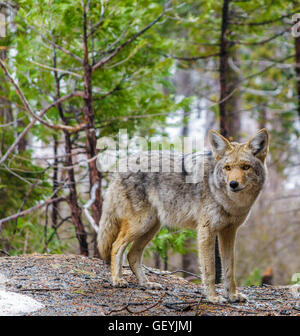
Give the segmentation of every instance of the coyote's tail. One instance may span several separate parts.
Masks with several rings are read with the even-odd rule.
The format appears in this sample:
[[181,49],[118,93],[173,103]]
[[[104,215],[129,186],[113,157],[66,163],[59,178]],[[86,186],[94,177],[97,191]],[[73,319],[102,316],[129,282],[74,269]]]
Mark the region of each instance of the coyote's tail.
[[98,248],[100,255],[101,259],[109,263],[110,259],[111,251],[113,242],[116,240],[119,230],[120,225],[119,220],[116,216],[116,212],[113,206],[112,202],[108,202],[110,197],[104,201],[103,210],[99,225],[99,229],[97,237]]

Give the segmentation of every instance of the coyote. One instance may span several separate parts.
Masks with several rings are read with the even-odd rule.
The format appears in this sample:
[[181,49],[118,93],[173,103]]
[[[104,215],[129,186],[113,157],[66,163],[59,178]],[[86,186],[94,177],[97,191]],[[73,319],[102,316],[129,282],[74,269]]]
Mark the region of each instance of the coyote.
[[[113,178],[107,190],[103,206],[103,213],[99,224],[98,241],[98,246],[101,258],[111,262],[111,269],[113,285],[117,287],[126,287],[127,283],[122,277],[122,256],[128,244],[132,244],[127,256],[131,270],[136,275],[139,285],[149,288],[158,289],[162,286],[147,280],[141,265],[143,252],[146,246],[163,225],[190,228],[197,230],[200,267],[202,278],[208,300],[213,303],[245,301],[246,297],[237,291],[234,276],[234,246],[237,229],[246,219],[265,182],[267,174],[266,161],[269,145],[269,136],[266,129],[262,129],[246,143],[231,142],[212,129],[209,133],[209,141],[213,152],[184,154],[176,152],[159,151],[149,152],[139,156],[139,163],[145,168],[151,168],[150,173],[142,170],[115,173]],[[218,235],[223,270],[224,284],[224,297],[216,295],[215,282],[215,241]],[[171,168],[169,172],[161,172],[161,166],[166,160]],[[186,177],[201,176],[195,183],[186,183]],[[181,171],[176,170],[178,166],[182,167]]]

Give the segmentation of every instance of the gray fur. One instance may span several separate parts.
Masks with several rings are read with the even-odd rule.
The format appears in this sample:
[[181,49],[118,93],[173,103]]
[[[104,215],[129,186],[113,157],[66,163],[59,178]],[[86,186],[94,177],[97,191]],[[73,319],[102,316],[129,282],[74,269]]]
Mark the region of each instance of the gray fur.
[[[213,302],[221,302],[220,298],[216,296],[214,286],[214,242],[216,235],[220,236],[222,246],[226,295],[229,300],[243,299],[242,295],[236,292],[233,276],[233,264],[227,260],[233,260],[234,239],[237,228],[244,222],[266,179],[267,172],[264,160],[255,156],[248,144],[230,143],[214,131],[212,145],[214,155],[197,153],[184,155],[180,153],[162,151],[139,153],[122,162],[122,167],[126,166],[134,168],[122,173],[115,173],[108,190],[103,206],[103,214],[99,225],[98,242],[99,250],[102,258],[107,259],[112,256],[112,271],[113,281],[116,286],[126,285],[121,276],[120,260],[122,252],[129,243],[134,242],[128,256],[130,265],[141,285],[157,287],[157,284],[148,283],[140,265],[144,247],[152,238],[162,225],[197,229],[198,235],[199,257],[203,275],[203,281],[208,291],[209,300]],[[248,172],[243,172],[243,179],[240,184],[243,190],[236,192],[231,191],[228,182],[228,177],[224,171],[224,165],[231,163],[234,167],[240,163],[252,165]],[[252,142],[261,144],[262,135],[258,133],[259,139],[252,138]],[[150,166],[154,172],[149,171]]]

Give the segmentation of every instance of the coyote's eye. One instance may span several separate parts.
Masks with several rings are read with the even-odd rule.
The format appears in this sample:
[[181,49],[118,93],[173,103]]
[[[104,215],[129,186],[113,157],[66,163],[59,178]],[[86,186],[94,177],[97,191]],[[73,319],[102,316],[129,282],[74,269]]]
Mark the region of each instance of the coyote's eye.
[[242,168],[244,170],[248,170],[252,167],[249,165],[243,165]]
[[225,170],[230,171],[231,169],[232,168],[228,165],[227,164],[224,168]]

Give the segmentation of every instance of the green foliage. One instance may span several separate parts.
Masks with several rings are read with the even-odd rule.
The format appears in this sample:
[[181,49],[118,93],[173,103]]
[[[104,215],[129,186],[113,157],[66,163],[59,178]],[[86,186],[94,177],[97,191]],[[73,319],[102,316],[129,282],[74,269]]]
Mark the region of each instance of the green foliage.
[[291,284],[293,285],[298,284],[296,285],[300,285],[300,273],[297,273],[293,274],[293,275],[291,279]]
[[[193,98],[186,98],[177,103],[175,87],[170,79],[177,68],[192,68],[200,73],[199,92],[195,91],[201,100],[207,98],[209,103],[218,101],[218,81],[220,38],[223,1],[174,0],[165,18],[123,48],[108,62],[92,74],[93,102],[97,137],[116,135],[120,129],[127,129],[130,134],[139,134],[150,137],[158,133],[165,135],[166,117],[176,115],[180,109],[189,110]],[[162,13],[164,0],[87,1],[72,0],[17,0],[16,32],[11,32],[1,40],[1,47],[9,46],[10,50],[6,63],[36,114],[56,99],[56,85],[54,72],[60,77],[61,95],[84,90],[83,64],[71,55],[84,58],[83,33],[83,2],[89,5],[87,16],[89,33],[88,56],[91,66],[111,54],[113,50],[137,34]],[[241,109],[244,115],[271,129],[271,154],[279,170],[283,171],[287,164],[297,164],[297,148],[291,148],[299,136],[299,127],[296,122],[298,98],[295,90],[296,80],[294,65],[294,41],[289,31],[274,38],[270,38],[291,25],[279,18],[300,9],[295,2],[260,0],[230,2],[230,18],[226,37],[230,46],[238,49],[240,60],[236,67],[240,77],[239,93],[242,103]],[[18,156],[11,156],[6,166],[0,166],[0,218],[5,217],[17,212],[20,208],[27,209],[48,198],[52,190],[50,183],[51,171],[41,174],[44,168],[34,161],[32,151],[19,149]],[[6,247],[12,235],[16,253],[21,253],[27,240],[28,251],[40,250],[45,237],[43,229],[44,213],[37,216],[30,216],[5,224],[1,236],[0,246]],[[5,114],[5,110],[12,110],[13,120],[22,120],[17,124],[0,128],[0,150],[3,155],[30,119],[14,89],[6,82],[1,74],[0,95],[8,100],[7,107],[1,100],[0,125],[11,121]],[[184,240],[195,235],[190,231],[172,232],[164,227],[154,240],[151,251],[156,250],[164,259],[168,248],[180,253],[185,253]],[[76,125],[83,120],[82,97],[74,97],[63,104],[68,125]],[[34,141],[40,140],[44,144],[51,143],[54,131],[37,122],[30,135]],[[57,107],[53,107],[44,118],[53,124],[62,123]],[[214,56],[187,63],[182,61],[175,62],[171,55],[181,57]],[[85,133],[72,136],[73,144],[85,148]],[[53,251],[60,251],[64,245],[54,238],[48,248]],[[258,269],[249,276],[249,281],[259,281]],[[209,110],[218,116],[219,105],[215,104]],[[42,180],[31,191],[32,185],[38,179]],[[45,238],[52,234],[50,228]],[[92,34],[92,27],[96,27]]]
[[[10,255],[15,255],[27,253],[45,253],[43,252],[60,254],[68,248],[70,242],[63,242],[53,233],[54,229],[50,228],[45,233],[45,226],[41,223],[39,214],[34,215],[29,215],[23,218],[18,218],[18,220],[13,222],[9,225],[5,226],[1,233],[1,238],[0,249],[8,251]],[[49,240],[46,251],[45,249],[45,241]]]
[[[4,218],[34,206],[38,204],[50,196],[52,188],[48,181],[48,176],[44,168],[33,163],[31,151],[25,150],[11,157],[8,164],[0,166],[0,218]],[[24,249],[29,252],[41,251],[42,245],[42,239],[44,228],[41,222],[40,216],[35,216],[32,214],[26,217],[17,219],[17,220],[4,223],[1,230],[0,243],[0,250],[7,251],[13,255],[23,253]],[[14,130],[8,127],[6,128],[0,128],[0,137],[6,141],[2,143],[2,148],[6,150],[14,139]]]
[[251,273],[245,280],[243,284],[243,286],[260,286],[261,284],[262,278],[262,274],[261,270],[256,268]]
[[[99,135],[104,136],[114,134],[121,128],[126,128],[130,132],[147,129],[153,124],[153,120],[162,123],[168,114],[177,110],[180,106],[174,102],[173,95],[167,95],[163,92],[163,88],[167,83],[173,61],[162,56],[162,52],[166,52],[171,46],[172,40],[161,36],[154,28],[147,31],[118,53],[107,65],[93,73],[93,89],[96,126],[100,131]],[[56,87],[52,70],[53,64],[53,51],[48,41],[52,41],[58,45],[63,46],[82,59],[85,51],[82,42],[83,10],[81,1],[53,1],[22,1],[22,5],[16,20],[23,29],[19,29],[13,41],[18,52],[15,57],[15,65],[17,69],[17,75],[27,97],[36,110],[42,109],[44,101],[51,103],[51,95],[55,96]],[[88,47],[90,51],[90,62],[94,64],[108,54],[110,50],[129,39],[144,28],[161,14],[163,7],[153,0],[143,1],[107,1],[103,2],[105,10],[101,22],[88,42]],[[62,92],[67,93],[71,92],[75,86],[77,90],[82,90],[84,85],[83,78],[83,68],[77,60],[56,48],[57,61],[56,68],[68,71],[64,77]],[[87,17],[90,28],[98,22],[102,7],[100,1],[90,1]],[[68,114],[69,124],[77,123],[73,112],[77,110],[77,117],[82,118],[81,104],[81,98],[74,98],[65,105],[71,104],[72,112]],[[39,125],[34,128],[35,135],[46,142],[51,132],[43,126]],[[47,118],[54,122],[59,121],[58,111],[54,108],[47,113]],[[49,67],[48,72],[43,66]],[[145,115],[144,119],[139,117]]]
[[[24,202],[25,208],[33,206],[37,204],[45,198],[50,193],[50,185],[47,181],[47,175],[42,173],[44,170],[42,168],[32,164],[29,160],[30,156],[25,157],[26,153],[21,153],[24,155],[21,160],[18,156],[10,162],[9,168],[0,168],[0,178],[2,186],[0,190],[0,198],[1,216],[5,217],[13,214],[15,210],[19,208]],[[41,179],[36,188],[30,188],[35,183],[37,179]]]
[[[48,176],[42,167],[32,164],[31,155],[29,151],[21,152],[22,156],[17,156],[10,162],[9,169],[5,168],[0,168],[0,177],[1,181],[0,194],[0,217],[4,218],[23,210],[25,210],[38,204],[51,195],[51,187],[48,181]],[[52,234],[52,228],[45,234],[44,216],[45,212],[38,211],[9,222],[4,223],[1,231],[0,246],[0,250],[8,251],[11,255],[15,255],[24,253],[43,252],[45,244]],[[58,240],[54,234],[48,245],[47,251],[53,253],[60,253],[65,249],[67,245]],[[33,187],[34,183],[37,186]]]
[[[88,6],[87,15],[89,40],[87,44],[89,62],[92,66],[109,55],[113,50],[134,36],[157,18],[162,12],[163,6],[156,1],[151,0],[105,1],[95,1],[20,0],[16,2],[18,9],[15,19],[16,31],[11,33],[8,39],[12,52],[6,65],[17,81],[32,109],[37,115],[44,107],[56,100],[57,90],[55,75],[59,76],[61,96],[76,91],[84,91],[83,65],[76,57],[84,59],[83,28],[84,17],[83,4]],[[179,103],[175,102],[175,93],[169,80],[174,60],[163,56],[174,42],[167,37],[163,37],[156,29],[151,28],[123,48],[106,65],[92,73],[93,102],[96,131],[97,137],[117,134],[120,128],[126,128],[129,133],[151,135],[163,132],[166,118],[169,114],[174,113],[183,106],[188,106],[190,100],[183,100]],[[1,218],[16,213],[20,207],[24,210],[49,197],[52,190],[49,183],[52,172],[52,167],[47,174],[38,175],[43,168],[36,166],[31,158],[32,153],[27,150],[19,153],[18,160],[10,160],[10,171],[4,168],[0,172],[1,183],[0,194]],[[30,215],[23,219],[18,219],[17,223],[9,222],[4,225],[2,244],[4,248],[8,243],[8,237],[12,235],[16,253],[21,253],[27,240],[28,251],[40,250],[48,236],[43,230],[44,214],[40,212],[37,218]],[[74,97],[62,104],[67,125],[76,125],[84,120],[82,97]],[[15,118],[23,119],[17,130],[22,131],[29,121],[28,113],[21,107],[22,103],[14,88],[5,83],[6,93],[1,86],[1,94],[9,97]],[[36,123],[30,132],[30,136],[44,144],[50,144],[57,131],[46,127],[40,123]],[[3,141],[1,150],[4,154],[15,139],[16,130],[12,127],[7,130],[0,128]],[[43,119],[53,124],[62,124],[62,118],[55,105]],[[85,137],[84,133],[72,136],[73,145],[85,147]],[[64,246],[53,238],[48,248],[52,251],[58,251]],[[31,186],[39,177],[41,181],[29,192]],[[11,174],[16,169],[18,176]],[[33,239],[37,239],[37,243],[33,244]],[[6,122],[1,119],[1,124]]]
[[196,238],[196,231],[187,229],[175,231],[170,229],[164,226],[160,231],[155,237],[152,241],[151,245],[146,250],[145,255],[146,257],[150,255],[149,251],[156,251],[160,255],[162,259],[165,259],[169,250],[178,253],[185,254],[192,251],[196,252],[195,248],[191,247],[186,247],[184,244],[187,239],[192,238]]
[[[290,24],[292,13],[300,13],[300,4],[295,2],[260,0],[254,1],[229,1],[229,20],[226,32],[227,45],[229,54],[235,49],[238,54],[238,61],[232,60],[234,65],[229,65],[237,75],[240,81],[236,87],[240,102],[240,109],[244,119],[248,118],[256,120],[258,125],[270,129],[272,138],[270,153],[278,171],[284,172],[284,167],[289,164],[297,164],[297,150],[293,145],[295,137],[299,138],[299,131],[297,107],[299,103],[296,90],[295,55],[295,49],[294,38],[291,33]],[[173,2],[175,10],[170,15],[173,19],[167,21],[164,26],[160,27],[162,34],[166,34],[174,39],[168,54],[178,57],[195,58],[208,55],[214,56],[193,61],[179,61],[178,66],[187,69],[194,69],[204,76],[210,77],[212,81],[204,81],[201,76],[198,85],[202,89],[198,96],[202,99],[208,97],[208,101],[218,101],[219,97],[218,92],[210,87],[219,86],[219,60],[223,1],[201,1],[187,0],[183,6],[179,0]],[[211,109],[219,119],[219,105],[215,104]],[[230,84],[230,77],[226,80]]]

